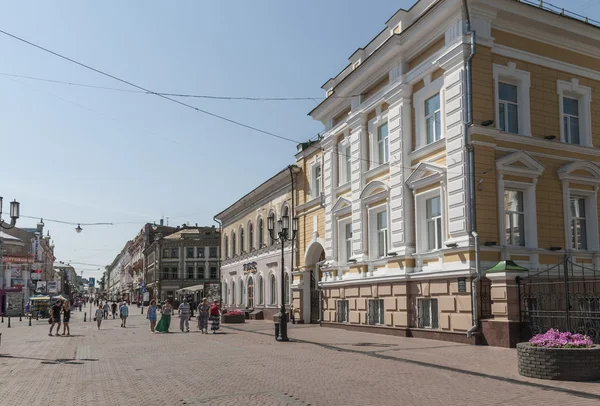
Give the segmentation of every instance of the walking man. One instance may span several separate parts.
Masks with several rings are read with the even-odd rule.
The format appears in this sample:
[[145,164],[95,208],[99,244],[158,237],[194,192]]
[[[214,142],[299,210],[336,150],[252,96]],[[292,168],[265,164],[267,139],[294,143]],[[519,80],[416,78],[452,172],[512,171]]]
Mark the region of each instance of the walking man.
[[178,309],[179,310],[180,322],[180,329],[183,333],[184,329],[184,324],[185,326],[185,332],[189,332],[189,323],[190,311],[191,309],[186,298],[184,298]]
[[113,319],[115,319],[117,312],[117,306],[116,302],[113,301],[113,302],[111,306],[112,313]]
[[120,308],[120,316],[122,321],[121,326],[121,327],[125,328],[126,326],[126,322],[128,315],[128,309],[127,302],[123,301],[122,306]]
[[53,336],[52,331],[54,326],[57,325],[56,336],[60,336],[59,332],[61,325],[61,318],[62,302],[58,299],[54,305],[51,309],[50,322],[50,327],[49,336]]
[[106,319],[108,318],[109,308],[109,306],[107,302],[105,302],[103,308],[103,318]]

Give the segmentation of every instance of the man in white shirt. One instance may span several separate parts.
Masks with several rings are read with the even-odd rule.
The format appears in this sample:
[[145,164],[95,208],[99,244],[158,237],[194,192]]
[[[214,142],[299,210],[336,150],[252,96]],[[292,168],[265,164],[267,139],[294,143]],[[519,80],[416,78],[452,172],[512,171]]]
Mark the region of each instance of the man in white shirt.
[[180,322],[180,329],[183,333],[184,329],[184,324],[185,326],[185,332],[189,332],[189,321],[191,309],[186,298],[184,298],[178,309],[179,310]]

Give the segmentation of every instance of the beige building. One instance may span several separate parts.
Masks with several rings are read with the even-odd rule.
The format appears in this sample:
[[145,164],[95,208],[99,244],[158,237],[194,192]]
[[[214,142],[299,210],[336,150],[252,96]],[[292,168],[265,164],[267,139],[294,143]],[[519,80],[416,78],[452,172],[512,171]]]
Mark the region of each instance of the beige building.
[[[300,319],[316,321],[311,312],[310,273],[322,292],[322,325],[473,343],[511,345],[540,328],[557,327],[595,333],[600,313],[599,284],[595,282],[599,248],[597,191],[600,184],[600,137],[592,130],[600,128],[600,109],[594,100],[600,96],[600,28],[591,21],[581,21],[526,2],[508,0],[484,1],[420,0],[408,10],[400,10],[387,21],[385,29],[351,56],[349,65],[322,86],[328,97],[309,114],[326,126],[320,145],[324,154],[301,149],[297,157],[304,174],[297,211],[301,215],[297,275],[294,279],[294,302]],[[546,284],[570,263],[592,282],[580,301],[544,306],[544,300],[536,300],[530,279],[535,272],[547,272]],[[492,274],[484,271],[503,260],[512,260],[530,271],[510,272],[511,264],[500,264]],[[593,315],[580,326],[569,323],[569,312]],[[543,311],[559,311],[553,319],[540,319]]]
[[[290,301],[291,271],[294,265],[293,254],[294,250],[292,241],[286,242],[283,248],[283,256],[284,264],[282,264],[282,246],[270,238],[268,230],[268,217],[273,215],[277,221],[283,215],[293,216],[292,186],[295,182],[298,170],[297,166],[288,166],[214,217],[222,224],[221,268],[222,300],[224,308],[246,310],[254,313],[254,317],[270,318],[279,311],[282,299],[288,308]],[[284,278],[284,298],[281,293],[281,278]]]

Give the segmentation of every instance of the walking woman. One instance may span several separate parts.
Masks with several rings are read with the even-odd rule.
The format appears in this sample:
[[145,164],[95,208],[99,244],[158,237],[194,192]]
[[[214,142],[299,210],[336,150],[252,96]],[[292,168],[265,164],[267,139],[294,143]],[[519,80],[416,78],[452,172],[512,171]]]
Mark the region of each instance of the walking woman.
[[170,304],[170,300],[167,300],[165,304],[162,309],[162,315],[160,320],[156,326],[155,331],[161,332],[168,333],[171,320],[171,316],[173,309],[172,305]]
[[67,299],[64,303],[63,308],[63,334],[61,335],[65,336],[65,330],[67,333],[66,335],[70,336],[70,329],[69,324],[71,312],[71,307],[70,303]]
[[208,325],[209,313],[211,306],[207,303],[207,298],[203,298],[201,303],[199,304],[197,309],[198,313],[198,328],[201,330],[202,334],[208,334]]
[[103,308],[101,303],[98,303],[98,307],[95,313],[95,319],[97,323],[97,326],[98,330],[100,329],[102,321],[104,314]]
[[153,299],[150,303],[150,305],[147,311],[147,318],[150,322],[150,328],[152,333],[154,333],[155,329],[157,316],[157,312],[156,301]]
[[210,308],[211,329],[214,335],[220,326],[220,308],[218,300],[215,300],[213,304]]

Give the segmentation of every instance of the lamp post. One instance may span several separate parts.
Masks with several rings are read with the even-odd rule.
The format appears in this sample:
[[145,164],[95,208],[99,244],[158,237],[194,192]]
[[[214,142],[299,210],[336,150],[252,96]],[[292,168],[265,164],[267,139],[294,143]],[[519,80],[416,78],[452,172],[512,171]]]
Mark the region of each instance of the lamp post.
[[[6,224],[0,219],[0,227],[4,228],[5,229],[10,229],[14,227],[15,227],[17,219],[20,217],[20,203],[15,200],[15,201],[11,202],[10,205],[10,214],[11,220],[10,224]],[[2,214],[2,205],[3,199],[4,198],[0,197],[0,218]]]
[[284,341],[289,341],[287,334],[287,320],[285,308],[285,290],[284,255],[285,242],[292,240],[295,238],[298,228],[298,217],[292,217],[291,232],[290,234],[290,218],[286,215],[282,216],[280,220],[277,221],[277,229],[275,229],[275,218],[273,214],[268,217],[268,229],[271,239],[281,244],[281,291],[280,326],[276,340],[281,342]]

